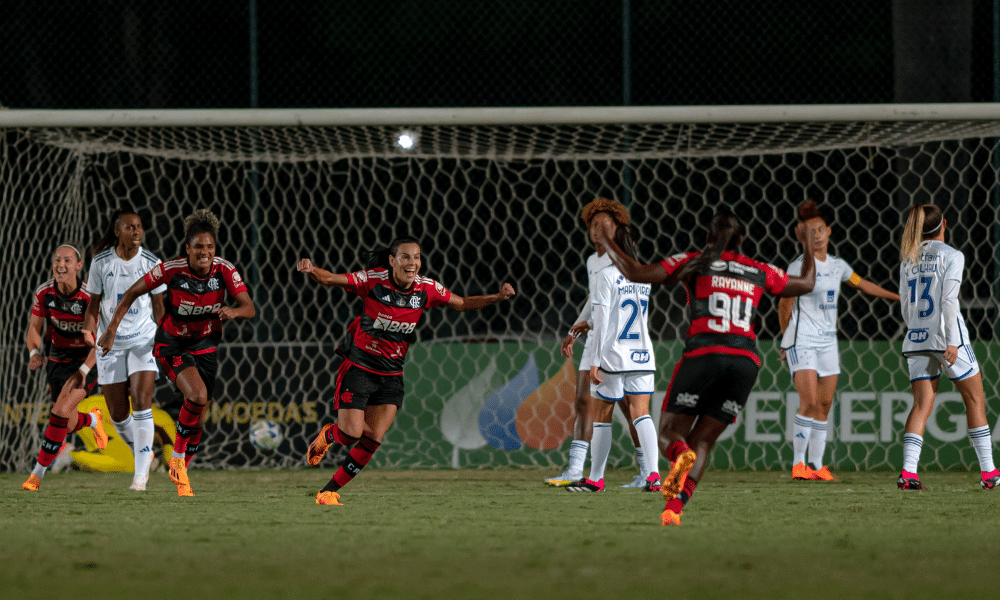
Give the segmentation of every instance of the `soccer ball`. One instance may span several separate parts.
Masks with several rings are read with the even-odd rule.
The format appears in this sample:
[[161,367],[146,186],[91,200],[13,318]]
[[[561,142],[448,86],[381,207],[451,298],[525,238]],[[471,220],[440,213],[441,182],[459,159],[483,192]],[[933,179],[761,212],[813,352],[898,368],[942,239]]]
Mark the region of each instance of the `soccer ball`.
[[264,420],[253,423],[250,430],[250,440],[253,446],[259,450],[266,451],[273,451],[279,446],[283,439],[282,429],[278,424],[271,421]]

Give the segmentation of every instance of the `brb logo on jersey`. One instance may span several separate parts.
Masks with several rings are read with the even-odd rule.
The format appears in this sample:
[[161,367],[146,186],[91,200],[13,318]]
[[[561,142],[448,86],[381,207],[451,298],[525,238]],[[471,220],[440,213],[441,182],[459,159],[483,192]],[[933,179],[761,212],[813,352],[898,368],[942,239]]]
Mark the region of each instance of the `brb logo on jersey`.
[[392,333],[397,333],[410,334],[415,330],[416,323],[409,323],[397,321],[380,316],[374,320],[372,327],[377,330],[381,330]]
[[909,332],[908,336],[910,341],[916,343],[921,343],[927,341],[929,338],[929,334],[928,330],[924,329],[914,329]]
[[185,302],[183,300],[178,309],[178,315],[183,316],[195,316],[213,313],[221,308],[222,304],[218,303],[206,306],[197,306],[190,302]]
[[650,359],[650,355],[648,351],[644,350],[636,350],[631,353],[631,360],[636,363],[642,364],[648,362]]

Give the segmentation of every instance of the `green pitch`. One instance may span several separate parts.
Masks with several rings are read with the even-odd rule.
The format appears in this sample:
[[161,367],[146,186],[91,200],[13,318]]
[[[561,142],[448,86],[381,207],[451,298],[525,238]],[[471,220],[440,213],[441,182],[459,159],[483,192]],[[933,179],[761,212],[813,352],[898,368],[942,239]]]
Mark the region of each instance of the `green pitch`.
[[304,469],[287,471],[191,471],[196,498],[179,499],[164,473],[153,474],[148,493],[129,492],[130,474],[49,474],[38,494],[20,491],[23,474],[0,473],[0,589],[6,598],[134,598],[138,600],[213,598],[451,599],[666,598],[709,600],[716,598],[913,598],[968,597],[995,593],[1000,541],[1000,491],[980,491],[976,473],[924,473],[929,492],[899,492],[891,473],[841,473],[842,483],[792,482],[787,474],[710,472],[687,508],[680,528],[660,527],[658,517],[664,503],[659,495],[619,489],[634,473],[610,472],[608,492],[576,495],[544,486],[542,470],[414,471],[366,470],[344,491],[342,508],[314,506],[312,497],[333,471]]

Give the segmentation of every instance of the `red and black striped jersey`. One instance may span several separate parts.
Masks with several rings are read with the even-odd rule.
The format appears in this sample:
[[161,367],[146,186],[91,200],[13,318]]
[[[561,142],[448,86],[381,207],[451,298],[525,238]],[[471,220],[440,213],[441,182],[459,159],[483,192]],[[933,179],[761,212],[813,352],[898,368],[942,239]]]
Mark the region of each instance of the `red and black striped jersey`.
[[44,350],[50,360],[64,362],[85,360],[91,348],[85,343],[82,332],[84,316],[91,297],[87,290],[86,282],[82,282],[78,288],[68,295],[61,294],[54,278],[39,286],[35,291],[31,311],[32,315],[46,319],[46,331],[44,339]]
[[221,340],[221,321],[216,312],[224,306],[226,292],[233,296],[248,290],[234,265],[219,257],[215,257],[208,273],[204,276],[199,276],[191,270],[187,256],[175,260],[160,264],[144,275],[145,284],[152,290],[164,283],[167,287],[164,297],[165,313],[159,324],[160,329],[170,336],[190,340],[207,338],[216,344]]
[[347,359],[362,368],[379,374],[392,375],[402,374],[404,359],[410,343],[416,340],[415,329],[422,315],[424,309],[445,304],[451,299],[451,292],[434,280],[419,276],[410,290],[403,292],[394,287],[389,271],[384,267],[347,274],[349,284],[344,288],[364,299],[363,313],[348,327],[348,339],[344,352]]
[[[736,253],[725,252],[710,267],[685,281],[690,323],[686,336],[684,356],[698,356],[717,353],[750,357],[760,366],[760,359],[756,351],[755,322],[759,301],[764,292],[774,295],[781,294],[788,282],[788,275],[778,267],[757,261]],[[670,276],[689,261],[699,256],[700,252],[676,254],[660,263]]]

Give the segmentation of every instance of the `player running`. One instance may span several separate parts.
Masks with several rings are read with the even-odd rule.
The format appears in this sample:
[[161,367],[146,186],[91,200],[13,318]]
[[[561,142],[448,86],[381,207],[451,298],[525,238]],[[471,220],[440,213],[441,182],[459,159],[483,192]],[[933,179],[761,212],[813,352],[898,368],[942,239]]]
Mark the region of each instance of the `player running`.
[[758,374],[761,359],[757,356],[754,323],[758,304],[763,293],[786,297],[797,296],[811,291],[815,282],[812,232],[801,223],[796,227],[796,236],[804,246],[803,275],[791,278],[780,268],[754,260],[738,252],[743,237],[741,220],[727,210],[719,210],[711,220],[705,250],[675,255],[656,264],[643,265],[627,255],[602,230],[598,237],[607,248],[614,265],[632,282],[684,284],[687,292],[690,321],[684,352],[675,369],[664,403],[659,430],[660,449],[673,465],[661,485],[666,504],[660,520],[662,525],[679,525],[683,507],[689,501],[704,473],[710,451],[719,436],[744,407]]
[[[187,465],[201,438],[204,410],[214,396],[218,363],[216,352],[222,337],[222,322],[237,318],[251,319],[255,314],[255,308],[240,274],[232,264],[216,255],[219,221],[210,211],[202,209],[187,217],[184,222],[185,250],[187,255],[153,268],[124,292],[105,333],[97,344],[104,349],[110,348],[118,327],[134,302],[153,289],[166,288],[166,312],[155,332],[155,357],[184,399],[178,419],[173,453],[169,461],[169,477],[176,484],[179,497],[195,496],[187,473]],[[225,305],[226,293],[235,300],[236,307]]]
[[[108,437],[103,427],[101,410],[97,408],[85,414],[77,410],[79,403],[96,389],[98,372],[92,370],[96,360],[93,351],[83,336],[83,318],[90,299],[85,281],[81,277],[83,266],[82,255],[76,247],[67,243],[57,247],[53,255],[53,278],[43,284],[35,291],[25,340],[29,351],[29,369],[34,371],[45,365],[49,389],[53,404],[36,464],[28,478],[22,485],[22,490],[39,491],[42,479],[61,448],[67,435],[86,427],[92,428],[98,449],[107,447]],[[42,348],[44,338],[44,354]]]
[[[813,249],[816,266],[816,284],[811,292],[795,298],[782,298],[778,305],[779,322],[783,335],[779,351],[781,360],[787,360],[799,398],[799,405],[793,426],[793,457],[792,478],[796,480],[836,480],[823,460],[827,438],[827,421],[834,397],[840,368],[840,359],[837,338],[838,298],[842,282],[871,296],[898,301],[899,295],[862,278],[841,258],[828,254],[829,239],[832,232],[831,220],[822,215],[815,201],[807,200],[799,209],[800,218],[813,232]],[[802,270],[803,257],[799,256],[787,269],[788,275],[798,275]]]
[[992,489],[1000,484],[1000,473],[995,466],[992,453],[991,433],[985,413],[985,397],[980,370],[959,305],[958,295],[964,270],[964,254],[944,242],[947,223],[938,207],[927,204],[913,206],[908,211],[901,244],[900,289],[902,317],[908,329],[902,345],[902,354],[906,357],[914,400],[905,425],[903,440],[903,465],[897,484],[900,490],[926,490],[917,473],[925,426],[932,411],[942,371],[953,381],[965,404],[969,437],[977,456],[981,472],[980,484],[983,489]]
[[367,262],[367,269],[347,274],[336,274],[313,265],[309,258],[298,260],[296,269],[322,285],[341,288],[364,299],[362,314],[349,325],[346,347],[339,350],[344,356],[336,377],[333,405],[338,414],[336,423],[325,425],[309,446],[306,459],[308,464],[316,466],[334,442],[353,448],[331,479],[315,497],[315,504],[341,506],[339,490],[350,482],[368,463],[379,447],[403,401],[403,364],[409,346],[416,338],[414,331],[425,309],[443,305],[460,312],[480,309],[511,297],[515,292],[510,283],[504,283],[497,294],[465,297],[454,294],[436,281],[418,275],[422,259],[419,241],[411,236],[395,239],[389,247],[372,254]]
[[[644,491],[660,491],[656,428],[649,414],[650,397],[654,389],[655,358],[648,330],[647,310],[651,286],[628,281],[614,265],[609,265],[597,273],[592,300],[594,327],[590,335],[595,338],[593,354],[589,364],[581,363],[581,367],[588,367],[591,383],[596,386],[595,392],[599,400],[592,405],[593,429],[590,476],[565,487],[570,492],[599,492],[604,490],[604,473],[612,442],[611,421],[615,404],[626,403],[640,442],[639,447],[644,449],[641,471],[647,474]],[[593,219],[595,229],[615,229],[614,241],[625,255],[636,261],[636,250],[631,226],[615,224],[607,213],[598,213]]]
[[[158,372],[153,353],[153,339],[156,329],[156,323],[163,314],[162,286],[142,297],[128,313],[103,350],[96,353],[98,377],[115,429],[134,453],[134,475],[130,490],[145,491],[153,455],[152,450],[155,435],[152,408],[153,391]],[[89,272],[88,290],[91,298],[85,317],[84,328],[88,340],[103,339],[117,304],[128,288],[161,261],[142,246],[144,231],[140,216],[130,209],[119,209],[113,213],[107,229],[95,248]]]
[[[582,208],[581,217],[588,230],[591,241],[595,246],[595,252],[587,258],[588,283],[589,293],[583,309],[561,344],[562,356],[573,357],[573,344],[582,335],[587,334],[577,375],[574,403],[575,420],[568,467],[562,474],[545,480],[546,484],[553,486],[564,486],[583,479],[583,470],[593,432],[592,413],[594,402],[590,371],[598,334],[591,330],[594,289],[598,272],[611,264],[603,246],[595,241],[593,230],[597,216],[601,215],[612,220],[615,228],[630,226],[630,220],[626,207],[618,201],[597,197]],[[640,488],[645,486],[648,472],[644,471],[646,461],[626,404],[618,403],[629,424],[630,435],[636,448],[636,459],[641,471],[633,481],[619,487]]]

